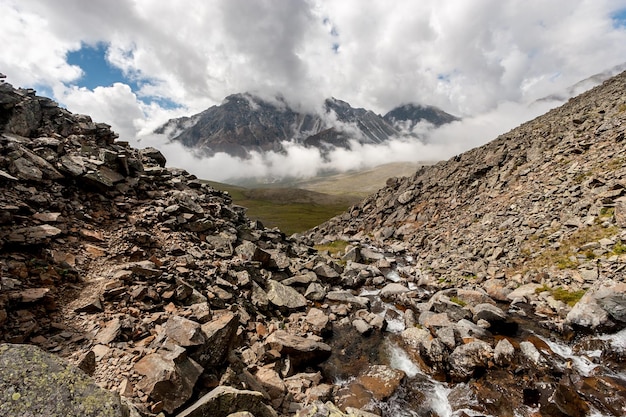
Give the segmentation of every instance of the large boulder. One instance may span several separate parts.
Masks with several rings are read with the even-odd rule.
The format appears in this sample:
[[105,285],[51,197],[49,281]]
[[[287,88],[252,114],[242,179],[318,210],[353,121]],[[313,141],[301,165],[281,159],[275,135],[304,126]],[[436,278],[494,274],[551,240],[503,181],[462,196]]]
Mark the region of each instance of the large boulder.
[[276,350],[282,355],[288,355],[290,358],[295,368],[301,364],[318,363],[328,358],[331,353],[331,347],[327,344],[310,339],[290,334],[284,331],[276,331],[267,338],[266,343],[269,347]]
[[605,279],[595,283],[583,296],[567,315],[566,322],[575,327],[586,329],[591,331],[615,329],[620,322],[623,325],[626,321],[626,283],[617,282],[611,279]]
[[219,317],[200,326],[204,337],[204,343],[190,350],[190,356],[204,367],[215,367],[222,364],[233,344],[239,323],[239,319],[238,315],[230,312],[226,312]]
[[269,301],[280,309],[284,309],[288,310],[295,309],[300,309],[306,307],[307,301],[305,297],[293,288],[274,280],[268,280],[267,296]]
[[173,346],[171,351],[162,350],[156,353],[147,355],[135,364],[135,370],[144,377],[136,386],[154,400],[163,402],[163,409],[171,414],[191,398],[196,381],[203,371],[201,366],[186,355],[185,349],[179,346]]
[[237,412],[246,411],[250,412],[256,417],[277,417],[278,415],[273,409],[264,403],[264,397],[262,393],[254,391],[244,390],[240,390],[226,386],[219,386],[201,398],[194,404],[177,415],[177,417],[225,417]]
[[97,386],[94,381],[81,370],[46,352],[35,346],[27,345],[0,344],[0,415],[7,416],[88,417],[127,417],[130,411],[122,404],[118,395]]

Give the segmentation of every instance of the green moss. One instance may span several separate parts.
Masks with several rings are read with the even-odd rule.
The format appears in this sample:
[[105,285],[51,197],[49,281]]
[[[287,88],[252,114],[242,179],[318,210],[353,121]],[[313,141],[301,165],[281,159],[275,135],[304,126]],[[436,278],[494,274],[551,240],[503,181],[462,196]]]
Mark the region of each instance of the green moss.
[[349,244],[349,242],[342,240],[336,240],[325,245],[317,245],[313,247],[319,251],[328,251],[331,255],[340,253],[344,251]]
[[535,289],[535,293],[538,294],[544,292],[552,290],[548,286],[544,284],[544,285]]
[[621,240],[614,245],[612,250],[612,254],[619,255],[626,253],[626,244],[624,244]]
[[454,296],[450,298],[450,301],[462,307],[466,306],[467,304],[466,302],[459,298]]
[[582,297],[585,294],[586,290],[572,291],[568,291],[560,287],[558,287],[551,290],[551,293],[554,298],[563,302],[570,306],[574,306]]

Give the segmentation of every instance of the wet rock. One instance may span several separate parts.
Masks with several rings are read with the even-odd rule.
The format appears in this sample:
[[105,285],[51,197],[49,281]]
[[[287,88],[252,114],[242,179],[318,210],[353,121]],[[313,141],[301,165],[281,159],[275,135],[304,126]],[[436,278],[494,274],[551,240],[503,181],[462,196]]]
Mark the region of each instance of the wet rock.
[[359,376],[356,381],[373,394],[373,396],[376,400],[381,401],[387,400],[396,390],[400,385],[402,381],[406,376],[404,372],[400,370],[394,369],[384,365],[373,365]]
[[520,343],[520,348],[522,356],[532,363],[534,366],[538,366],[542,363],[542,359],[541,354],[534,344],[528,341],[524,341]]
[[163,402],[163,409],[171,414],[191,398],[196,381],[203,371],[201,366],[186,355],[185,349],[179,346],[173,346],[171,351],[164,350],[145,356],[134,365],[135,371],[144,376],[136,386],[154,400]]
[[514,346],[510,343],[508,339],[504,338],[499,341],[496,346],[494,350],[494,361],[497,365],[502,366],[508,366],[512,361],[514,357],[515,353]]
[[488,343],[477,340],[457,347],[449,356],[450,374],[453,380],[462,381],[466,381],[474,375],[478,371],[487,368],[488,362],[493,356],[494,352],[492,347]]
[[293,309],[300,309],[306,307],[307,301],[305,297],[296,290],[279,282],[269,279],[267,293],[268,300],[278,308]]
[[260,392],[245,390],[240,390],[226,386],[219,386],[207,394],[202,397],[194,404],[177,415],[177,417],[202,417],[225,416],[242,411],[247,411],[251,413],[256,417],[278,417],[278,414],[269,406],[264,403],[264,396]]
[[31,345],[22,345],[0,344],[0,416],[45,416],[56,417],[75,416],[98,417],[126,417],[130,411],[121,403],[119,396],[97,386],[93,380],[80,370],[66,363],[59,358],[45,352],[39,348]]

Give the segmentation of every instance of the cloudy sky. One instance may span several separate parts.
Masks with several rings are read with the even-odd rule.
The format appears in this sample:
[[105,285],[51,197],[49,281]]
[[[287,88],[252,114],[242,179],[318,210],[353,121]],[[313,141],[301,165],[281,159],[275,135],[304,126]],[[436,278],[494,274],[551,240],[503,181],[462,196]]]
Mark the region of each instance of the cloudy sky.
[[[247,91],[267,96],[282,93],[292,105],[309,109],[319,107],[324,98],[332,96],[381,113],[407,102],[432,104],[464,119],[463,123],[439,133],[438,149],[414,149],[421,159],[436,158],[486,141],[545,110],[542,106],[527,107],[534,100],[562,90],[585,78],[626,62],[626,0],[185,0],[0,0],[1,71],[13,85],[36,88],[40,94],[51,96],[73,112],[90,114],[96,121],[108,122],[125,140],[135,141],[171,117],[194,114],[222,101],[228,94]],[[406,156],[406,148],[396,151]]]

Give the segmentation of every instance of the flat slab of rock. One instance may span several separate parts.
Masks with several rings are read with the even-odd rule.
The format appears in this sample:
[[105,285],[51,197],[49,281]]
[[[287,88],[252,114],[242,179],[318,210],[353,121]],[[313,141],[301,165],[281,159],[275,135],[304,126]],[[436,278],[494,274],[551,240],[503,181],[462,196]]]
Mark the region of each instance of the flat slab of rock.
[[282,355],[288,355],[291,359],[294,366],[304,363],[316,363],[327,359],[331,353],[331,347],[327,344],[310,339],[290,334],[284,331],[276,331],[267,338],[266,344],[277,351]]
[[194,404],[177,415],[177,417],[204,417],[227,416],[234,413],[246,411],[251,413],[256,417],[277,417],[278,415],[273,409],[264,403],[264,396],[260,392],[245,390],[240,390],[226,386],[219,386],[204,396]]
[[306,307],[307,303],[306,298],[295,289],[274,280],[269,280],[267,294],[268,299],[271,303],[280,308],[293,309],[300,309]]
[[62,417],[70,416],[101,417],[120,417],[128,415],[128,410],[121,403],[118,395],[101,388],[88,376],[84,372],[73,366],[33,345],[0,344],[0,416],[39,416]]
[[385,365],[372,365],[363,374],[358,377],[356,381],[373,394],[374,398],[380,401],[383,401],[389,398],[399,386],[406,374],[403,371],[391,368]]

